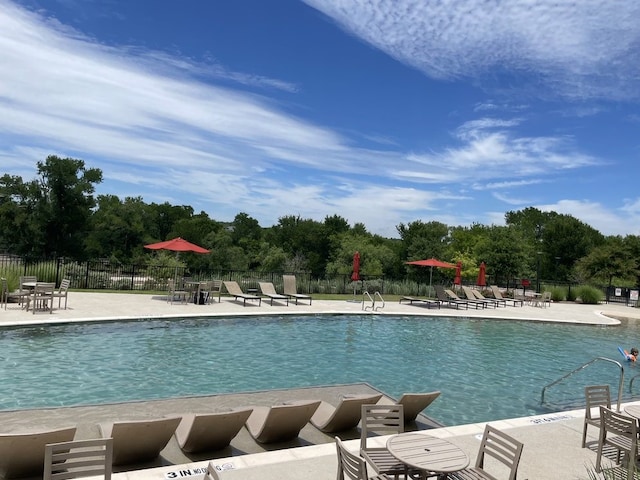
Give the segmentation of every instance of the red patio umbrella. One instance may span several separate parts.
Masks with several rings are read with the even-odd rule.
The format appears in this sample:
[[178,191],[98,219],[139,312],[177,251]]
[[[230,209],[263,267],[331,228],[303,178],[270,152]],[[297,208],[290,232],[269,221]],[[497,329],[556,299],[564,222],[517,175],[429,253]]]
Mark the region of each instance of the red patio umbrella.
[[[179,237],[178,237],[171,240],[145,245],[144,248],[155,250],[162,250],[175,251],[177,257],[180,252],[193,252],[203,254],[210,253],[210,251],[202,247],[187,241]],[[177,275],[178,267],[176,266],[174,274],[175,280],[177,283]]]
[[406,264],[422,266],[429,266],[431,270],[430,271],[430,281],[429,288],[431,292],[432,280],[433,267],[442,268],[456,268],[456,265],[445,262],[439,260],[434,258],[429,259],[406,262]]
[[351,281],[356,281],[360,280],[359,274],[360,266],[360,255],[358,251],[356,251],[353,257],[353,271],[351,277]]
[[182,252],[187,251],[204,254],[211,251],[187,241],[179,237],[178,237],[171,240],[145,245],[144,248],[155,250],[166,250],[178,252]]
[[461,285],[461,272],[462,264],[459,260],[456,265],[456,269],[455,276],[453,283],[455,285]]
[[477,280],[477,285],[480,286],[486,286],[486,266],[484,262],[481,262],[479,270],[479,272]]

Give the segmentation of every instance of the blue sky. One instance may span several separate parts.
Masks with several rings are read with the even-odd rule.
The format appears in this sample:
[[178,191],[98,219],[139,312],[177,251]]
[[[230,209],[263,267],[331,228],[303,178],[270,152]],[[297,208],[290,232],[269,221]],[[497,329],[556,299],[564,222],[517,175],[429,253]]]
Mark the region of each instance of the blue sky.
[[233,0],[0,0],[0,172],[35,179],[35,163],[50,154],[83,159],[89,167],[101,168],[105,178],[96,193],[143,197],[146,202],[187,204],[219,221],[231,221],[238,212],[246,212],[267,228],[285,214],[320,220],[337,213],[352,223],[363,222],[371,232],[396,238],[396,225],[416,220],[444,222],[449,225],[504,224],[504,212],[530,207],[572,215],[608,235],[640,234],[640,109],[640,2],[600,0],[569,2],[545,0]]

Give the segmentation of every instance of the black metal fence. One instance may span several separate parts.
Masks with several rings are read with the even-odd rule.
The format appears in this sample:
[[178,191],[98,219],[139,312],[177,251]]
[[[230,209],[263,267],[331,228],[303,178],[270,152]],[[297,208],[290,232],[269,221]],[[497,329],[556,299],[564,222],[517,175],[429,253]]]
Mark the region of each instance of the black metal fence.
[[[60,283],[63,278],[71,279],[71,288],[95,290],[140,291],[166,291],[171,278],[188,278],[194,281],[216,279],[237,281],[243,289],[258,289],[258,282],[272,282],[278,291],[282,291],[282,275],[289,272],[265,272],[255,271],[190,269],[186,267],[135,265],[123,265],[104,260],[95,260],[78,262],[63,258],[50,260],[4,255],[0,257],[0,276],[7,278],[17,286],[19,277],[27,275],[37,276],[38,280]],[[362,293],[363,289],[371,288],[384,291],[384,278],[368,277],[358,282],[352,282],[349,275],[337,275],[330,278],[315,279],[308,273],[295,272],[299,293],[327,293],[342,294],[354,292]]]

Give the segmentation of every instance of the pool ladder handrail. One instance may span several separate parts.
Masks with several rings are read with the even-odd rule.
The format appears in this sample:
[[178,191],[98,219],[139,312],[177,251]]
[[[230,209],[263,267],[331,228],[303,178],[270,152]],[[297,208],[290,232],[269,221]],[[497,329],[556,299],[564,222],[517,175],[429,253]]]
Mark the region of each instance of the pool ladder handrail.
[[[372,298],[368,291],[364,291],[363,293],[362,306],[362,310],[367,311],[365,310],[371,309],[371,311],[376,311],[385,307],[385,302],[379,291],[375,291]],[[376,307],[376,298],[379,298],[382,304],[381,306]],[[369,305],[365,305],[365,301],[368,300],[371,304]]]
[[632,394],[632,387],[634,382],[636,378],[640,377],[640,373],[635,375],[630,379],[629,386],[629,393]]
[[612,363],[618,366],[620,370],[620,376],[618,392],[617,403],[617,411],[620,411],[620,407],[622,399],[624,376],[624,368],[620,362],[604,357],[597,357],[577,368],[558,379],[543,387],[541,394],[541,404],[545,404],[545,393],[548,388],[559,383],[564,380],[576,373],[582,370],[592,364],[598,361],[604,361]]

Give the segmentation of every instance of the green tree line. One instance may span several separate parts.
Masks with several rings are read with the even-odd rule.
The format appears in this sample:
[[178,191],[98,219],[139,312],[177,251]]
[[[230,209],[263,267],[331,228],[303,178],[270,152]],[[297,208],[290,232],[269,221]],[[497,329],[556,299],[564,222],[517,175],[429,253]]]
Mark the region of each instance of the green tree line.
[[[140,197],[120,198],[114,195],[96,195],[96,186],[103,181],[101,169],[87,167],[82,160],[50,156],[37,164],[38,178],[27,180],[6,173],[0,179],[0,250],[7,253],[37,258],[66,257],[76,260],[104,259],[123,264],[171,263],[176,259],[167,252],[150,253],[143,245],[179,236],[212,250],[210,255],[184,255],[180,258],[193,268],[261,271],[308,272],[318,278],[339,274],[351,274],[354,251],[361,255],[361,276],[427,281],[430,269],[406,265],[407,261],[433,257],[453,263],[461,261],[464,282],[474,283],[481,262],[485,262],[490,283],[503,283],[521,278],[540,278],[553,281],[636,287],[640,284],[640,236],[607,236],[570,215],[541,211],[532,207],[505,213],[505,225],[450,226],[436,221],[417,220],[396,226],[399,238],[386,238],[369,232],[363,223],[352,224],[337,213],[321,221],[290,215],[279,218],[276,225],[264,227],[247,213],[239,212],[231,222],[216,221],[203,211],[197,213],[188,205],[147,203]],[[434,270],[434,281],[450,281],[454,272]]]

